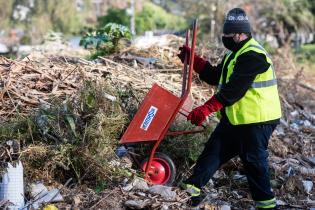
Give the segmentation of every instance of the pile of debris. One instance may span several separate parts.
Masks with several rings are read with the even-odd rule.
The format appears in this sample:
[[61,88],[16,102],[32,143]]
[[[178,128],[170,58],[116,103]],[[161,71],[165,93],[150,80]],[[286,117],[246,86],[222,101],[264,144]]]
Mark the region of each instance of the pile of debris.
[[[138,176],[137,172],[132,169],[130,160],[120,160],[115,156],[114,150],[120,136],[132,118],[143,98],[153,84],[157,83],[175,94],[180,96],[181,86],[181,63],[176,57],[178,46],[183,42],[180,38],[178,42],[170,46],[152,46],[146,49],[131,48],[114,56],[104,57],[91,61],[76,57],[38,53],[33,53],[19,61],[5,58],[0,58],[0,94],[1,98],[0,121],[5,126],[18,116],[25,118],[27,123],[22,125],[19,118],[11,129],[19,132],[13,136],[9,129],[0,128],[2,156],[0,158],[2,162],[11,162],[20,158],[25,166],[26,176],[29,183],[42,179],[48,184],[58,186],[65,201],[56,204],[60,208],[82,208],[97,209],[102,208],[123,209],[127,207],[137,209],[187,209],[186,201],[190,198],[180,189],[157,186],[149,186],[141,180],[132,178],[129,175]],[[315,152],[313,147],[315,140],[314,92],[311,85],[313,81],[303,76],[291,60],[292,56],[289,50],[275,55],[274,61],[278,72],[280,95],[284,115],[270,142],[270,159],[272,175],[272,184],[280,205],[284,208],[303,208],[315,206],[315,190],[313,186],[315,174]],[[249,209],[254,208],[240,161],[234,158],[231,162],[218,171],[205,190],[209,193],[202,209],[224,208]],[[203,103],[214,93],[214,89],[204,84],[194,74],[194,82],[192,86],[192,94],[196,106]],[[92,82],[98,84],[105,82],[110,88],[96,90],[94,86],[86,91],[87,83]],[[10,135],[18,139],[18,151],[11,149],[12,145],[7,139]],[[61,189],[58,183],[65,183],[71,177],[75,177],[75,181]],[[91,189],[91,182],[100,173],[94,190]],[[189,174],[192,166],[188,166],[181,174]],[[216,54],[201,50],[200,54]],[[210,60],[215,63],[219,59],[211,57]],[[223,53],[222,50],[215,49],[215,53]],[[309,83],[300,83],[306,79]],[[56,107],[56,98],[60,103]]]
[[[39,54],[32,54],[22,60],[18,61],[2,57],[0,60],[0,82],[1,86],[0,93],[1,102],[0,121],[4,121],[18,112],[23,116],[41,105],[51,105],[48,100],[55,97],[63,99],[68,97],[72,98],[82,86],[84,81],[93,80],[98,80],[106,78],[111,78],[116,85],[121,88],[129,86],[133,89],[144,93],[148,91],[155,82],[178,95],[181,88],[181,71],[177,70],[156,69],[144,69],[134,68],[114,61],[108,58],[100,57],[100,61],[96,63],[80,58],[61,56],[50,56],[46,57]],[[211,94],[208,87],[200,87],[193,85],[192,93],[197,102],[205,101]]]
[[[95,61],[88,61],[82,58],[47,54],[35,52],[21,60],[14,60],[2,57],[0,60],[1,92],[1,104],[0,119],[2,126],[0,130],[2,143],[0,147],[3,152],[1,163],[15,163],[22,159],[27,185],[28,187],[35,181],[42,180],[45,184],[54,185],[60,185],[57,183],[67,183],[68,177],[75,177],[73,183],[86,184],[91,187],[103,186],[102,180],[109,183],[108,187],[116,184],[119,177],[130,176],[130,172],[134,173],[129,163],[127,167],[122,167],[125,161],[118,160],[114,153],[119,137],[128,123],[125,115],[133,115],[146,93],[154,83],[160,84],[175,94],[179,95],[181,90],[181,71],[177,70],[153,69],[133,67],[132,62],[127,65],[105,57]],[[98,202],[99,195],[93,194],[94,198],[80,202],[76,199],[74,203],[81,208],[89,208]],[[202,101],[206,100],[209,93],[208,87],[193,89],[193,93],[196,98]],[[66,186],[61,190],[66,201],[60,203],[61,207],[65,203],[73,203],[74,197],[69,198],[66,192],[72,193],[76,188]],[[9,138],[18,144],[18,151],[11,151]],[[37,200],[36,196],[31,196],[29,205],[33,205],[32,201]],[[3,175],[6,164],[1,167]],[[1,207],[10,204],[2,202]],[[87,189],[80,189],[82,193]],[[168,58],[169,61],[174,58]]]

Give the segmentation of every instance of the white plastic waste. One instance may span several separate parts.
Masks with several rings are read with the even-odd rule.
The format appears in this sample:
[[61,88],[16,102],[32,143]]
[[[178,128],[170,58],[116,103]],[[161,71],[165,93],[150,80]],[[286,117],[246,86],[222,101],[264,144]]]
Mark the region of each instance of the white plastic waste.
[[172,191],[172,188],[167,186],[159,185],[154,185],[149,188],[149,192],[156,195],[160,195],[166,200],[171,201],[176,199],[176,192]]
[[49,191],[42,183],[31,184],[31,193],[32,199],[36,202],[32,202],[32,204],[31,206],[35,209],[37,209],[44,203],[58,202],[63,201],[63,198],[60,193],[60,190],[56,189],[53,189]]
[[21,162],[19,162],[14,166],[9,163],[8,164],[7,171],[6,173],[2,175],[2,181],[0,184],[0,200],[7,200],[13,204],[8,208],[11,210],[16,210],[21,209],[24,205],[24,192],[23,171],[23,167]]
[[231,210],[231,207],[228,205],[222,205],[221,207],[220,205],[220,210]]
[[308,180],[304,180],[302,181],[304,189],[306,193],[310,193],[313,187],[313,182]]

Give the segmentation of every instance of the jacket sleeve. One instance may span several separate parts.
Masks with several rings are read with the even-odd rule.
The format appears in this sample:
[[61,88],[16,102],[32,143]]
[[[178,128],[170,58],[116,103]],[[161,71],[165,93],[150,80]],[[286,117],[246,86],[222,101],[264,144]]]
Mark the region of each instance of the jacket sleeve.
[[215,66],[212,66],[209,61],[207,61],[204,70],[199,74],[199,78],[203,81],[209,84],[210,85],[217,86],[219,83],[220,78],[222,70],[223,62],[225,59],[225,57],[224,57],[219,65]]
[[216,94],[217,98],[224,106],[228,106],[232,105],[243,97],[251,86],[257,75],[266,71],[267,71],[270,66],[266,59],[266,55],[252,51],[247,52],[242,54],[237,58],[232,75],[230,77],[228,82],[222,86],[221,90]]

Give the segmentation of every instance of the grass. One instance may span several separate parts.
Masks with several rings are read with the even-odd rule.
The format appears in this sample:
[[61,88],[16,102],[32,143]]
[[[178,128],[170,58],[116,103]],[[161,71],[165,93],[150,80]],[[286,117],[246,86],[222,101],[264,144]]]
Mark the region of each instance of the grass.
[[303,66],[306,71],[311,73],[314,77],[315,75],[315,44],[305,44],[307,45],[302,45],[299,49],[295,50],[295,54],[297,59],[297,62]]

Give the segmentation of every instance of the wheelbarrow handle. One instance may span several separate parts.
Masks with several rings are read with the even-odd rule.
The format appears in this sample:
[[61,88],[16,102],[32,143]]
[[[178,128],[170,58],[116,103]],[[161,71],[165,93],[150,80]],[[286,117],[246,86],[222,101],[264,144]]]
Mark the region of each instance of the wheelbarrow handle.
[[[193,21],[192,38],[190,49],[190,53],[189,51],[190,56],[189,57],[186,51],[183,71],[183,78],[182,89],[182,93],[181,98],[185,100],[189,94],[191,90],[192,78],[193,67],[194,61],[195,50],[197,34],[197,19]],[[188,47],[190,36],[190,32],[192,31],[188,29],[186,32],[185,46],[186,44]]]
[[[178,112],[187,118],[189,116],[181,110]],[[207,124],[203,123],[201,125],[199,125],[205,129],[207,128]],[[188,114],[189,114],[189,112],[185,110]],[[210,115],[211,118],[213,115]]]
[[[188,52],[186,52],[184,62],[184,67],[182,71],[182,91],[181,96],[182,98],[185,94],[187,86],[187,74],[188,69],[187,64],[188,66]],[[189,44],[189,38],[190,32],[189,28],[186,32],[186,34],[185,45],[188,46]]]

